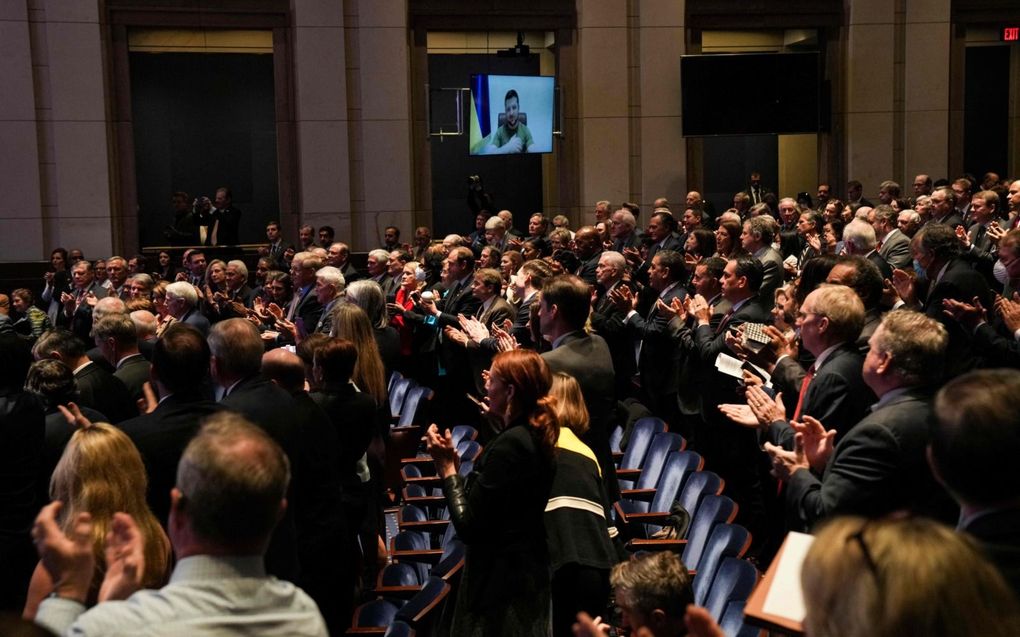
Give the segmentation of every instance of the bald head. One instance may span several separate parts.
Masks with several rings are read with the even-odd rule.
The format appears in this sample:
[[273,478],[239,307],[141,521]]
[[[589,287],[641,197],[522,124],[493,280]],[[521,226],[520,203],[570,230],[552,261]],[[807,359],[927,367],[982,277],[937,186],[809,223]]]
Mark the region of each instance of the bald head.
[[96,305],[93,309],[93,319],[95,323],[104,316],[114,314],[127,314],[127,309],[125,303],[119,298],[115,296],[108,296],[97,301]]
[[262,358],[262,373],[279,386],[292,394],[303,391],[305,387],[305,370],[302,361],[296,354],[282,348],[278,348],[266,352]]

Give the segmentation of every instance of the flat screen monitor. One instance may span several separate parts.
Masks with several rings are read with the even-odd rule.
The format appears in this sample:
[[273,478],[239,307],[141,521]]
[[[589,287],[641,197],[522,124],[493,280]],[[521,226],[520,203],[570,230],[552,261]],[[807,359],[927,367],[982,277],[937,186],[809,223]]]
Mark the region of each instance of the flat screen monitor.
[[683,135],[692,136],[815,133],[820,130],[820,57],[814,52],[799,53],[714,54],[682,56],[681,61],[682,124]]
[[529,153],[552,153],[553,110],[555,77],[546,76],[516,76],[477,74],[471,76],[471,94],[469,136],[469,151],[471,155],[487,155]]

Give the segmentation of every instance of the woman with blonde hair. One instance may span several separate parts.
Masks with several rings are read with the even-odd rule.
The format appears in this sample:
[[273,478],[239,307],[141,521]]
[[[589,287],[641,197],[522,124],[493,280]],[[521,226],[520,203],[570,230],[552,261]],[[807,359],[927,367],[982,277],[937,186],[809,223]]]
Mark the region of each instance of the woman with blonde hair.
[[358,352],[358,357],[352,380],[359,390],[371,395],[378,405],[387,405],[386,377],[383,364],[375,338],[373,327],[366,312],[353,303],[338,303],[334,309],[333,329],[330,335],[346,339],[353,342]]
[[556,443],[555,472],[544,517],[552,574],[553,635],[568,635],[578,613],[583,611],[594,617],[607,617],[606,607],[610,591],[610,571],[620,559],[622,548],[614,543],[617,532],[611,521],[611,510],[600,467],[594,452],[579,439],[589,428],[589,416],[578,381],[567,373],[556,372],[549,395],[556,399],[554,407],[559,426],[559,435]]
[[[64,533],[68,533],[80,513],[90,513],[96,568],[88,604],[95,605],[105,572],[105,541],[116,512],[127,513],[134,519],[144,540],[144,571],[140,577],[143,588],[160,588],[166,581],[169,573],[170,541],[146,503],[147,477],[139,452],[127,435],[114,426],[104,423],[90,424],[74,432],[53,473],[50,484],[50,498],[64,503],[59,514]],[[40,602],[54,590],[54,584],[45,568],[40,563],[36,568],[29,587],[24,617],[33,619]]]
[[1017,603],[998,570],[988,563],[971,539],[951,529],[925,518],[894,517],[871,521],[858,517],[840,517],[832,520],[818,532],[803,564],[801,576],[806,612],[804,627],[808,637],[1006,637],[1020,634]]

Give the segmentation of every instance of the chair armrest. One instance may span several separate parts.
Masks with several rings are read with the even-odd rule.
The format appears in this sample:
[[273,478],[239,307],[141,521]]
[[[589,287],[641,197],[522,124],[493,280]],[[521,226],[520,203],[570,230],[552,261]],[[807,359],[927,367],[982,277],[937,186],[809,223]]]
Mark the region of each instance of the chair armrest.
[[669,518],[670,514],[669,512],[636,512],[632,513],[626,514],[625,519],[628,524],[633,523],[639,523],[662,524]]
[[400,462],[402,466],[407,465],[434,465],[434,461],[431,456],[425,455],[427,456],[418,456],[405,458],[401,458]]
[[684,539],[632,539],[624,547],[629,551],[659,551],[670,550],[676,552],[682,552],[688,541]]
[[408,562],[437,564],[444,552],[442,549],[428,549],[414,551],[404,550],[390,551],[391,558],[397,561],[404,561]]
[[640,477],[641,473],[641,469],[616,469],[617,479],[636,480]]
[[398,521],[398,528],[402,530],[428,532],[440,533],[445,531],[450,522],[449,520],[427,520],[425,521]]
[[441,495],[439,496],[427,496],[405,497],[401,500],[405,504],[412,504],[420,506],[429,506],[444,505],[446,502],[446,497]]
[[404,599],[408,599],[421,591],[422,586],[380,586],[373,589],[374,594],[384,597],[394,597]]
[[613,458],[614,464],[618,464],[622,459],[625,454],[623,453],[625,452],[612,452],[612,456]]
[[404,479],[404,484],[416,484],[425,487],[438,487],[441,483],[438,476],[422,476],[420,477],[409,477]]
[[384,635],[388,627],[351,627],[346,630],[346,634],[351,635]]
[[654,497],[657,489],[623,489],[621,492],[621,498],[626,499],[638,500],[650,502]]

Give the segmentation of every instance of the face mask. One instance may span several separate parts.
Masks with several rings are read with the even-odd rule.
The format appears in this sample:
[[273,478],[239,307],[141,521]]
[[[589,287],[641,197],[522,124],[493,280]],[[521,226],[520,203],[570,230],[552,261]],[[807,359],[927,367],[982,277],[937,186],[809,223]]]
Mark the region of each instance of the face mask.
[[424,269],[419,267],[415,272],[415,277],[418,282],[422,282],[426,281],[427,277],[427,273]]
[[997,260],[993,267],[993,276],[999,283],[1005,285],[1008,280],[1008,275],[1006,267],[1000,260]]
[[916,273],[916,281],[922,281],[926,280],[926,271],[916,259],[914,259],[913,264],[914,270]]

